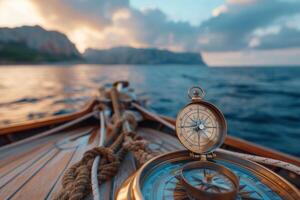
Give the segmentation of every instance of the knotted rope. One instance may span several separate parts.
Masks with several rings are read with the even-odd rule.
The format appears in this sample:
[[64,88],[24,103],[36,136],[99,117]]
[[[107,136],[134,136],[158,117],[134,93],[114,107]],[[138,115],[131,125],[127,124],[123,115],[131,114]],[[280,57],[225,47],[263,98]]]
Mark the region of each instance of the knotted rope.
[[[108,147],[96,147],[85,152],[81,160],[70,167],[65,173],[62,179],[62,189],[59,194],[55,198],[55,200],[82,200],[91,190],[91,173],[93,162],[96,156],[101,156],[101,160],[98,169],[98,181],[100,185],[114,176],[118,171],[121,162],[128,151],[132,152],[139,165],[141,165],[153,157],[157,155],[148,148],[148,142],[140,136],[139,136],[133,131],[130,132],[122,131],[114,142]],[[128,112],[124,112],[120,121],[116,119],[118,118],[112,117],[111,122],[109,127],[114,135],[121,131],[120,127],[125,121],[129,123],[131,130],[135,130],[137,126],[134,116]]]
[[124,149],[132,152],[139,165],[142,165],[149,160],[157,155],[159,155],[148,148],[148,141],[147,141],[140,136],[136,135],[134,132],[130,132],[132,133],[126,135],[124,139],[123,146]]
[[91,170],[93,161],[97,155],[101,155],[101,162],[98,169],[98,179],[99,183],[103,183],[105,181],[109,179],[117,173],[120,163],[118,158],[113,152],[110,148],[100,147],[96,147],[86,152],[85,152],[81,160],[70,167],[65,173],[62,180],[62,185],[63,189],[58,195],[55,199],[66,200],[76,200],[83,199],[86,194],[90,191],[91,187]]

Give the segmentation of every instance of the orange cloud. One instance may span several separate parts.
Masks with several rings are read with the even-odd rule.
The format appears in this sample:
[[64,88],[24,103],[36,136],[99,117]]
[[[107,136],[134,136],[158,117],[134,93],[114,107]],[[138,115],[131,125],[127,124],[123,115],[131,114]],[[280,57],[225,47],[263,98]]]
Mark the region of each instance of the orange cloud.
[[[106,48],[123,45],[144,46],[134,38],[134,35],[131,30],[126,27],[122,26],[122,21],[127,20],[130,16],[130,10],[128,9],[128,5],[125,0],[120,1],[116,0],[104,2],[100,5],[96,5],[97,1],[91,2],[86,2],[76,1],[70,2],[59,0],[47,0],[49,1],[32,0],[32,1],[37,9],[39,14],[45,21],[45,26],[48,28],[55,29],[64,32],[76,45],[82,53],[87,47],[98,48]],[[76,2],[79,4],[74,4]]]
[[40,25],[45,23],[44,19],[39,14],[35,6],[31,1],[27,0],[0,0],[0,26],[11,27],[19,26],[24,25],[35,25],[39,24]]

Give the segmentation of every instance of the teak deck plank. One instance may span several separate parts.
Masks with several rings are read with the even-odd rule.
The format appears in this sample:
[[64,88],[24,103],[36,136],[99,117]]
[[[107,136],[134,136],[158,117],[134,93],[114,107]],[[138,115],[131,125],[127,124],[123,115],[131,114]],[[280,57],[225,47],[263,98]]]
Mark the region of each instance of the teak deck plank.
[[6,158],[2,158],[0,162],[0,168],[1,168],[9,164],[11,164],[11,162],[19,161],[21,160],[25,161],[23,160],[27,160],[29,159],[40,151],[43,147],[43,145],[41,145],[28,151],[23,152],[20,154],[13,157],[14,156],[6,156]]
[[3,175],[0,180],[0,186],[1,188],[3,184],[5,184],[11,179],[16,177],[22,173],[28,168],[41,159],[47,154],[49,153],[49,151],[54,149],[53,145],[52,148],[49,148],[42,152],[41,153],[41,154],[37,156],[32,158],[33,159],[28,160],[20,165],[11,166],[9,165],[4,167],[6,168],[2,170],[2,167],[1,170],[1,175]]
[[70,162],[66,164],[65,168],[63,169],[57,178],[56,182],[54,184],[50,190],[49,191],[47,195],[46,197],[45,195],[45,199],[52,199],[58,194],[62,187],[61,183],[64,173],[69,167],[80,159],[85,150],[84,148],[78,149],[80,148],[76,148],[76,149],[73,156],[71,158]]
[[114,199],[115,196],[117,191],[123,182],[124,181],[131,175],[136,171],[137,167],[135,163],[135,162],[134,158],[132,154],[128,153],[125,157],[125,158],[120,167],[119,171],[114,178],[113,181],[112,193],[113,195],[111,199]]
[[[0,181],[0,199],[5,199],[9,198],[22,199],[26,198],[35,199],[42,199],[46,198],[59,189],[60,181],[63,173],[70,163],[78,161],[86,150],[98,144],[98,140],[97,132],[93,130],[92,126],[87,126],[89,127],[78,128],[74,130],[65,131],[29,142],[16,147],[6,148],[4,152],[0,152],[0,156],[4,157],[5,162],[1,162],[0,172],[1,176]],[[89,137],[93,134],[93,138]]]
[[163,132],[148,128],[139,128],[138,131],[140,135],[150,142],[150,148],[154,149],[152,150],[157,150],[162,153],[166,153],[165,152],[177,150],[184,149],[183,147],[176,138],[170,135],[163,133]]
[[60,150],[54,149],[53,149],[39,160],[28,168],[26,170],[16,177],[14,177],[0,189],[1,199],[10,199],[24,186],[50,161],[56,156],[59,151]]
[[87,132],[91,128],[89,127],[81,127],[76,129],[70,130],[60,131],[51,135],[31,140],[28,138],[29,140],[24,143],[18,144],[20,145],[14,145],[14,143],[4,146],[0,147],[0,159],[2,160],[7,158],[10,157],[10,158],[20,156],[25,152],[27,152],[39,146],[47,143],[51,141],[55,142],[62,139],[68,138],[69,136],[76,137],[76,134],[81,133]]
[[62,170],[60,175],[58,178],[56,183],[54,184],[52,189],[45,198],[46,199],[52,199],[58,194],[62,187],[61,183],[63,175],[67,168],[68,168],[81,159],[85,151],[86,151],[98,145],[99,138],[98,129],[97,129],[91,133],[87,144],[76,148],[76,150],[73,156],[70,161],[66,166],[66,168]]
[[[46,144],[51,142],[55,138],[53,135],[52,137],[44,138],[41,139],[33,142],[31,143],[27,143],[23,145],[21,145],[17,147],[5,149],[3,151],[0,147],[0,159],[6,161],[4,162],[8,162],[10,160],[15,160],[21,158],[28,153],[32,151],[33,152],[37,149]],[[57,135],[56,137],[58,137]],[[1,164],[2,166],[2,163]]]
[[69,150],[62,150],[39,171],[31,180],[14,195],[12,199],[45,199],[45,198],[53,186],[56,182],[60,174],[65,168],[74,153],[76,149],[73,149]]

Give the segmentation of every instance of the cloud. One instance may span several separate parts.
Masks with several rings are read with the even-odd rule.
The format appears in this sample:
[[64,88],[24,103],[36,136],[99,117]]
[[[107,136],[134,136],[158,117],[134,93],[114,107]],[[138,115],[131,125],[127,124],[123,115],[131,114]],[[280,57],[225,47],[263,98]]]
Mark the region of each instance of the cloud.
[[114,13],[123,8],[128,8],[129,4],[128,0],[72,0],[49,0],[45,1],[35,0],[31,0],[36,6],[39,10],[41,15],[48,20],[47,22],[53,25],[57,24],[57,26],[64,26],[68,28],[74,28],[80,26],[88,26],[100,30],[110,25],[111,25]]
[[121,27],[116,27],[115,22],[118,18],[117,14],[119,14],[123,11],[129,9],[129,0],[49,0],[45,1],[35,0],[30,0],[35,6],[39,13],[43,18],[45,22],[44,24],[39,24],[46,28],[54,29],[66,33],[71,40],[76,43],[77,47],[82,51],[89,47],[93,47],[104,48],[109,46],[110,43],[113,46],[119,43],[121,46],[123,41],[134,42],[126,36],[124,38],[124,32]]
[[131,30],[133,30],[132,33],[137,40],[141,42],[145,46],[157,47],[164,48],[170,48],[174,50],[186,50],[193,46],[194,40],[199,32],[197,28],[192,26],[186,22],[176,22],[169,20],[165,14],[158,9],[154,9],[146,10],[142,12],[137,10],[132,9],[131,12],[130,18],[120,21],[119,24],[120,27],[125,27]]
[[283,27],[278,33],[274,34],[267,34],[257,40],[260,40],[259,44],[255,47],[258,49],[279,49],[288,48],[299,47],[300,45],[300,30],[295,29],[287,27]]
[[272,25],[278,23],[278,20],[288,16],[292,16],[300,12],[300,2],[286,2],[270,0],[261,0],[259,1],[229,1],[229,3],[225,5],[225,9],[218,15],[209,19],[201,24],[199,37],[204,37],[209,41],[206,45],[202,45],[201,48],[208,51],[231,51],[243,49],[249,47],[249,42],[251,41],[253,33],[257,29]]
[[[139,10],[131,7],[129,0],[50,0],[46,1],[32,0],[40,14],[46,22],[47,26],[57,29],[66,33],[77,45],[82,50],[88,47],[101,48],[106,48],[114,46],[127,45],[138,47],[153,47],[166,48],[179,51],[236,51],[244,49],[264,49],[296,47],[300,47],[299,43],[284,37],[292,35],[293,38],[299,38],[299,31],[289,28],[284,25],[293,16],[300,13],[300,2],[296,1],[289,1],[285,2],[278,0],[227,0],[224,4],[212,11],[212,17],[197,26],[187,22],[177,21],[173,21],[164,13],[157,8],[143,10]],[[280,33],[268,34],[268,37],[257,34],[258,30],[262,30],[271,26],[276,26],[280,27]]]

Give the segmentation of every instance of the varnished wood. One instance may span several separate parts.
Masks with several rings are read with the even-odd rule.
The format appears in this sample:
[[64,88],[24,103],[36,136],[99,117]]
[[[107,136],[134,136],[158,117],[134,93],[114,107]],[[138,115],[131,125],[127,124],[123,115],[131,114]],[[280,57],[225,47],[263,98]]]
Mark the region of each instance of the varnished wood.
[[[61,179],[64,172],[68,167],[78,161],[87,150],[97,145],[99,140],[97,132],[99,130],[91,127],[84,127],[77,129],[63,132],[43,139],[49,142],[44,143],[39,140],[35,142],[38,144],[36,148],[29,148],[28,144],[23,144],[16,149],[12,148],[5,151],[9,152],[3,158],[10,162],[8,162],[0,166],[0,199],[51,199],[61,189]],[[22,154],[17,157],[9,153],[12,152],[16,153],[17,149],[22,150]],[[87,130],[91,130],[91,128],[95,131],[89,131],[87,136]],[[10,156],[15,159],[11,161]],[[26,152],[26,146],[29,150]],[[2,152],[0,152],[1,157]]]
[[16,158],[10,159],[5,162],[1,167],[1,175],[0,177],[2,182],[4,182],[6,181],[2,178],[5,177],[9,177],[14,176],[30,166],[44,155],[49,152],[52,147],[53,149],[53,145],[52,144],[48,144],[44,146],[33,152],[32,151],[26,152],[24,156],[22,155]]
[[0,135],[6,135],[14,133],[21,133],[21,131],[24,131],[36,128],[38,128],[51,125],[51,126],[72,120],[82,116],[90,112],[93,108],[96,102],[96,98],[94,96],[86,105],[85,107],[78,111],[70,114],[65,114],[57,116],[48,117],[40,119],[32,120],[16,124],[14,124],[6,126],[0,126]]
[[25,185],[29,183],[32,178],[39,173],[41,169],[51,161],[59,152],[60,151],[56,149],[52,149],[52,150],[28,168],[16,177],[14,176],[12,177],[1,187],[0,192],[2,199],[10,199],[20,191]]
[[14,195],[12,199],[45,199],[45,198],[49,192],[56,182],[57,178],[64,169],[74,154],[77,148],[69,150],[61,151],[42,168],[38,173],[39,174],[35,176],[25,185]]

